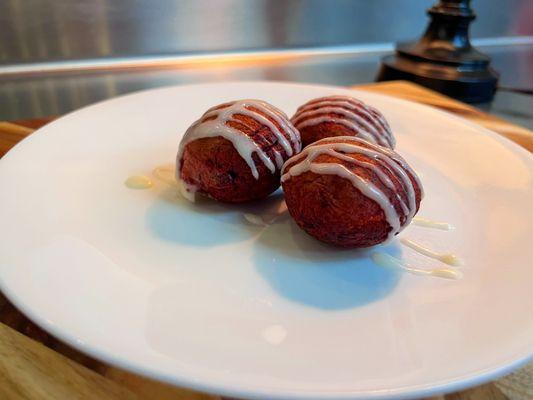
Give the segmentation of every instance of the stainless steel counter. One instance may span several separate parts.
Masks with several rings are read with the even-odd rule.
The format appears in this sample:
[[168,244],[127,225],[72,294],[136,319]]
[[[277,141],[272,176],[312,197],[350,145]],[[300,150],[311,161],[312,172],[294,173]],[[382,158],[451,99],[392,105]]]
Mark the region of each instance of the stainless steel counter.
[[[243,50],[291,49],[309,46],[332,46],[344,44],[364,44],[387,43],[415,39],[421,34],[428,20],[425,10],[437,0],[190,0],[5,0],[0,2],[0,65],[11,63],[32,63],[55,60],[92,59],[108,57],[148,56],[158,54],[174,54],[220,52]],[[478,17],[471,27],[472,38],[506,38],[533,34],[530,24],[533,7],[531,0],[474,0],[472,4]]]
[[[41,74],[0,76],[0,120],[31,118],[49,115],[60,115],[91,103],[130,92],[161,86],[202,82],[237,80],[268,80],[318,83],[343,86],[373,81],[381,58],[386,51],[362,52],[334,48],[327,51],[320,50],[271,52],[264,54],[244,54],[239,57],[229,58],[222,55],[196,61],[177,59],[171,62],[159,62],[145,63],[143,68],[123,70],[110,62],[109,68],[103,67],[97,72],[82,68],[75,72],[66,72]],[[510,46],[484,46],[480,49],[492,56],[494,67],[501,72],[501,85],[533,88],[533,44]],[[479,105],[483,109],[524,126],[533,128],[533,97],[507,92],[499,92],[491,104]],[[143,60],[134,60],[129,63],[130,67],[134,66]]]

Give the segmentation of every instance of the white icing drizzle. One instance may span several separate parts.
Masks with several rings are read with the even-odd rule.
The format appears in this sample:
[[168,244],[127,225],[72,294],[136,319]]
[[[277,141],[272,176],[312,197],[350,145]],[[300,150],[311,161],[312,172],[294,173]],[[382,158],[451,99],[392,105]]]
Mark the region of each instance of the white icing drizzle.
[[148,189],[152,187],[153,186],[153,182],[147,177],[143,175],[135,175],[128,177],[124,183],[126,187],[130,188],[131,189]]
[[436,221],[428,219],[423,217],[417,216],[415,216],[412,220],[411,224],[423,227],[437,229],[441,230],[448,231],[455,229],[455,227],[449,223]]
[[[409,176],[413,177],[423,196],[422,186],[415,173],[403,159],[392,150],[366,142],[360,138],[349,136],[326,138],[318,141],[308,146],[299,154],[289,159],[283,167],[281,181],[284,182],[293,177],[309,171],[319,174],[335,175],[348,180],[365,196],[375,201],[382,209],[391,228],[386,240],[389,240],[409,224],[416,211],[416,190]],[[340,163],[319,163],[314,160],[323,153],[335,157],[340,160],[360,166],[372,171],[386,187],[393,189],[393,181],[381,170],[385,168],[403,184],[407,199],[407,203],[399,196],[402,213],[398,213],[393,203],[385,192],[372,182],[358,175]],[[376,160],[376,164],[352,158],[345,154],[361,154]],[[402,217],[406,220],[401,224]],[[394,189],[395,196],[398,195]]]
[[197,187],[193,185],[188,184],[182,180],[180,179],[176,182],[178,182],[178,188],[179,192],[183,198],[193,203],[195,202],[196,198]]
[[167,164],[169,165],[164,165],[158,166],[153,169],[152,174],[155,178],[171,186],[177,187],[178,183],[175,177],[175,166],[171,164]]
[[246,220],[252,224],[265,227],[270,225],[275,222],[278,218],[288,212],[287,207],[284,201],[279,205],[278,209],[273,212],[261,214],[245,213],[244,212],[243,216]]
[[249,213],[244,213],[243,215],[246,220],[252,224],[260,226],[268,226],[268,225],[262,216],[260,215]]
[[281,170],[282,166],[283,166],[284,162],[282,154],[278,151],[274,151],[274,154],[277,168]]
[[[296,128],[300,130],[306,127],[313,126],[326,122],[330,122],[345,125],[356,133],[360,137],[370,142],[392,148],[395,146],[395,141],[389,125],[382,115],[376,110],[370,106],[356,99],[346,96],[330,96],[313,100],[305,104],[298,109],[292,121]],[[341,116],[326,116],[329,112]]]
[[452,253],[438,253],[424,246],[409,239],[405,238],[401,238],[400,242],[406,246],[425,256],[435,259],[444,263],[453,266],[460,266],[464,265],[464,261],[456,255]]
[[[294,127],[283,112],[271,105],[261,100],[251,100],[247,99],[229,103],[223,108],[214,107],[209,110],[187,130],[179,146],[176,163],[176,178],[179,180],[182,155],[187,144],[197,139],[211,137],[222,137],[230,141],[239,154],[249,166],[254,177],[258,180],[259,174],[252,156],[255,153],[267,168],[273,173],[283,165],[283,156],[278,152],[274,150],[274,160],[250,137],[240,131],[229,126],[228,122],[232,121],[244,125],[244,122],[234,118],[236,114],[247,116],[270,129],[289,157],[302,149],[298,131]],[[261,113],[251,109],[261,110]],[[276,121],[275,125],[271,120]],[[268,118],[261,114],[266,114]]]
[[158,180],[167,184],[172,187],[177,188],[180,195],[187,200],[191,202],[195,202],[195,196],[197,189],[194,185],[190,185],[180,179],[177,179],[175,175],[175,166],[171,164],[167,164],[165,165],[158,166],[153,169],[152,174]]
[[424,269],[412,267],[411,265],[389,255],[389,254],[381,252],[376,252],[371,255],[372,260],[377,264],[384,267],[397,268],[416,275],[423,275],[449,279],[458,279],[462,277],[462,273],[460,271],[449,268],[444,268]]

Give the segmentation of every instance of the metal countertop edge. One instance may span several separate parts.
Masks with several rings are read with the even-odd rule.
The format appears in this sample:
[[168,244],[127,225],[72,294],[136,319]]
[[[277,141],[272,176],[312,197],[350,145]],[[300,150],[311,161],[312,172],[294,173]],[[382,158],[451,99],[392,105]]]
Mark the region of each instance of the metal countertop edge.
[[[248,63],[280,62],[324,56],[348,56],[367,55],[373,53],[389,52],[394,50],[394,43],[378,43],[365,45],[343,45],[320,47],[306,47],[291,49],[248,50],[228,52],[217,52],[197,54],[193,53],[177,55],[159,55],[103,58],[27,63],[0,65],[0,78],[13,78],[31,75],[43,75],[70,72],[119,70],[128,69],[144,69],[172,67],[181,68],[199,65],[207,66],[214,65]],[[473,45],[481,47],[533,45],[533,36],[517,36],[513,37],[483,38],[472,41]]]

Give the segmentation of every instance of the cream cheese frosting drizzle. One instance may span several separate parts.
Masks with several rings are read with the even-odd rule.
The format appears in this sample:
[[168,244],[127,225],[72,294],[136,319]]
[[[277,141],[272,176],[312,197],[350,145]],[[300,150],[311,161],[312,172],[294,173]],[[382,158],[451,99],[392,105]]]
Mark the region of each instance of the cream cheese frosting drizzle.
[[449,268],[443,268],[423,269],[414,267],[409,264],[386,253],[382,252],[376,252],[371,255],[372,260],[377,264],[384,267],[397,268],[416,275],[423,275],[449,279],[458,279],[462,277],[462,273],[457,270]]
[[142,175],[134,175],[127,178],[124,183],[126,187],[130,188],[131,189],[148,189],[152,187],[153,186],[153,182],[151,181],[149,177]]
[[275,210],[268,212],[264,212],[259,214],[251,213],[244,213],[243,216],[245,220],[252,224],[265,227],[270,225],[276,221],[276,220],[288,212],[287,207],[285,202],[283,200]]
[[152,175],[157,179],[171,186],[178,187],[178,182],[175,178],[175,166],[171,164],[165,164],[167,165],[162,165],[155,167],[152,171]]
[[456,255],[452,253],[438,253],[425,246],[406,238],[401,238],[400,241],[402,244],[410,248],[423,255],[437,260],[443,263],[453,266],[460,266],[465,263]]
[[436,229],[440,230],[449,231],[455,229],[454,226],[446,222],[444,222],[436,221],[419,216],[415,216],[412,220],[411,224],[423,227]]
[[175,167],[172,163],[155,167],[152,171],[152,175],[158,180],[167,184],[172,187],[177,188],[180,195],[187,200],[191,202],[195,202],[196,190],[195,186],[189,185],[181,179],[177,179],[175,175]]

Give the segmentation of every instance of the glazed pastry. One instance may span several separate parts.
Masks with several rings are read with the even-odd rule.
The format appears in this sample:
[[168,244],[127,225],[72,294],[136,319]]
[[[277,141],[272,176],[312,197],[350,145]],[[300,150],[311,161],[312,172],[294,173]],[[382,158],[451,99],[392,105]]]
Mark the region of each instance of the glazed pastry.
[[280,172],[285,160],[301,151],[301,142],[299,133],[281,110],[261,100],[240,100],[222,104],[210,109],[186,131],[180,144],[176,162],[176,178],[182,183],[182,187],[190,194],[198,192],[223,202],[238,203],[266,197],[280,186]]
[[311,100],[299,108],[291,120],[300,133],[304,147],[316,141],[327,137],[340,136],[353,136],[393,149],[395,145],[395,141],[389,125],[382,114],[374,108],[356,99],[346,96],[330,96]]
[[304,148],[301,153],[289,159],[283,168],[281,181],[288,210],[298,225],[310,235],[321,241],[342,247],[355,248],[373,246],[384,242],[392,238],[408,225],[419,208],[423,193],[422,185],[416,175],[403,158],[392,150],[352,136],[345,136],[322,139]]

